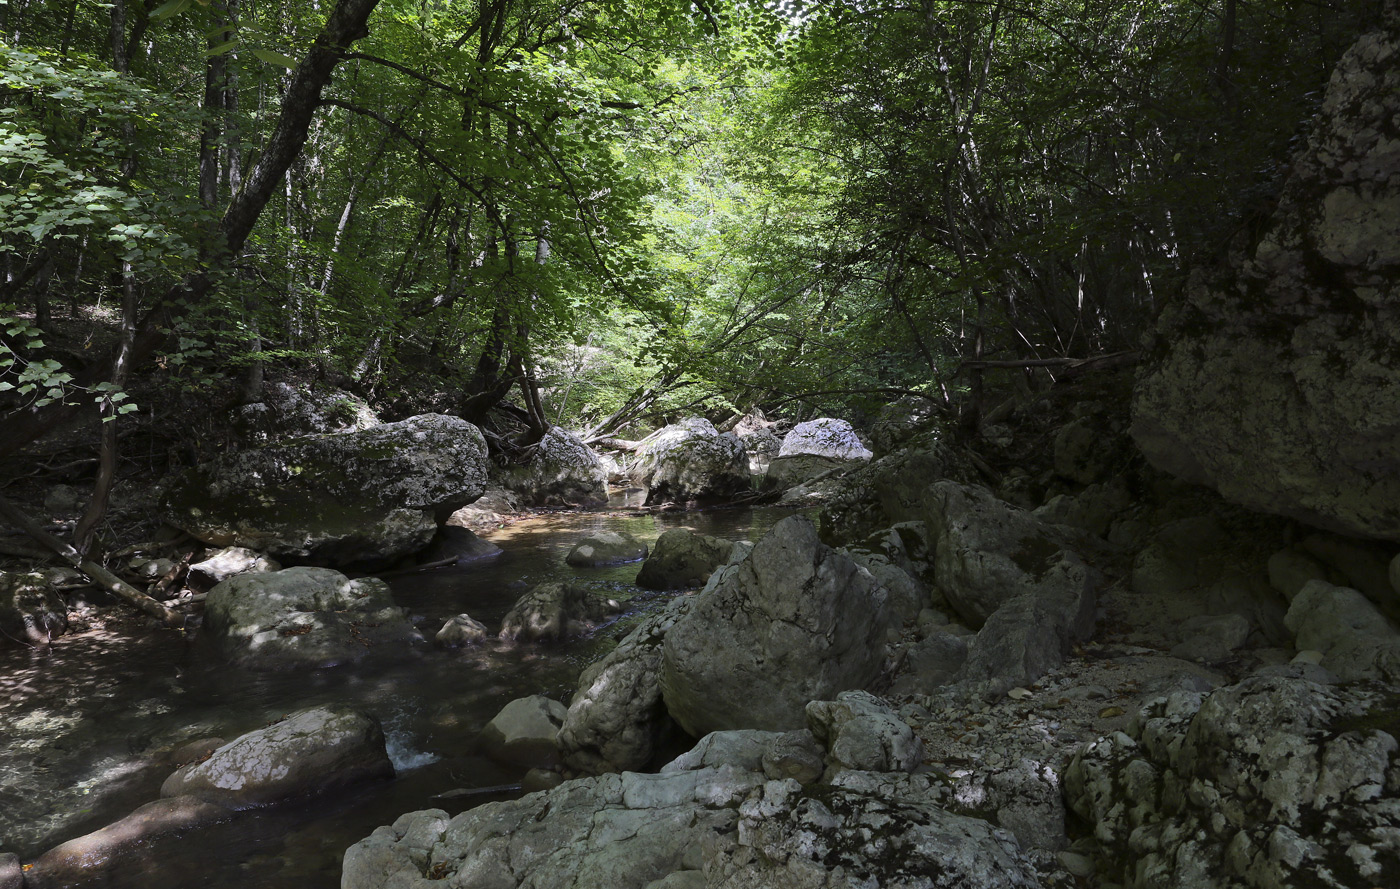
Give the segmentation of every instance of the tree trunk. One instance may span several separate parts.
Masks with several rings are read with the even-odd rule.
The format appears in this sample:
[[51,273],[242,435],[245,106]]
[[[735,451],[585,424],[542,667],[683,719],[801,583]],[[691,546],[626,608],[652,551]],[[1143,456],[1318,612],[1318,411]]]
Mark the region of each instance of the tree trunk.
[[[206,262],[211,268],[224,269],[238,256],[277,185],[301,151],[326,85],[352,42],[368,35],[367,21],[380,0],[339,0],[312,46],[293,73],[273,131],[247,179],[245,187],[233,197],[217,229],[223,243],[208,248]],[[129,352],[129,366],[135,367],[149,358],[166,338],[166,331],[188,306],[204,297],[215,283],[208,273],[198,271],[170,289],[142,319]],[[0,457],[8,456],[56,428],[77,411],[92,408],[90,403],[65,404],[59,401],[42,408],[29,408],[10,416],[0,427]],[[110,375],[110,371],[79,374],[75,384],[89,387]],[[120,1],[113,11],[115,30]]]

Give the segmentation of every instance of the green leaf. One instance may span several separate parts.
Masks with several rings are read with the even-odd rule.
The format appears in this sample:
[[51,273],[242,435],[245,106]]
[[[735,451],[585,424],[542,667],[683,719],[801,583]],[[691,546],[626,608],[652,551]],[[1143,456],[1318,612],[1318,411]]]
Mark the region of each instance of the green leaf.
[[167,0],[167,2],[161,5],[151,12],[149,16],[150,20],[155,21],[162,21],[172,17],[182,12],[190,6],[192,0]]
[[268,50],[259,49],[255,49],[251,51],[254,56],[265,63],[280,66],[289,69],[294,69],[298,64],[297,60],[283,54]]
[[239,39],[232,39],[207,49],[205,53],[206,57],[213,57],[226,54],[239,46],[241,42]]

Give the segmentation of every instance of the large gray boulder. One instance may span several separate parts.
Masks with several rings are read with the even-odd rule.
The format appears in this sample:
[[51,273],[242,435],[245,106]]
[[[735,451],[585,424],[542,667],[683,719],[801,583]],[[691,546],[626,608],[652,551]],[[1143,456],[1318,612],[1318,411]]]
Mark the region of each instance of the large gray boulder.
[[[1006,504],[984,488],[944,480],[935,483],[925,491],[925,518],[934,559],[933,570],[935,587],[970,627],[980,628],[999,607],[1026,592],[1043,595],[1065,594],[1075,600],[1075,610],[1093,610],[1092,588],[1088,592],[1088,606],[1079,604],[1092,575],[1072,549],[1064,529],[1041,522],[1031,512]],[[1065,570],[1054,570],[1063,563]]]
[[295,385],[280,381],[268,383],[264,388],[261,401],[239,407],[235,415],[235,426],[245,439],[263,444],[281,438],[360,431],[380,425],[380,421],[368,404],[360,397],[348,392],[319,384]]
[[932,431],[914,439],[905,449],[857,466],[840,479],[837,490],[822,508],[821,523],[823,540],[834,545],[859,543],[878,531],[904,522],[922,522],[925,517],[925,493],[929,486],[942,479],[967,480],[977,476],[967,456]]
[[666,633],[661,679],[665,703],[672,717],[696,738],[716,730],[751,728],[780,731],[804,727],[804,708],[809,701],[831,698],[840,691],[862,687],[874,679],[883,664],[885,638],[892,621],[883,587],[849,557],[822,544],[810,519],[793,515],[777,523],[744,560],[715,575],[688,612]]
[[557,737],[563,762],[573,770],[586,774],[643,769],[650,763],[670,721],[661,698],[660,674],[662,659],[662,643],[666,633],[689,606],[688,597],[674,598],[667,608],[643,621],[615,649],[583,671]]
[[1344,681],[1371,679],[1400,683],[1400,632],[1365,595],[1351,588],[1336,586],[1322,580],[1311,580],[1295,595],[1285,618],[1285,625],[1295,636],[1295,647],[1301,651],[1316,651],[1322,655],[1320,665]]
[[353,580],[330,568],[296,567],[274,572],[237,575],[213,587],[206,600],[203,632],[226,659],[256,669],[289,669],[327,666],[358,660],[380,647],[396,647],[418,637],[415,630],[393,598],[386,582],[372,577]]
[[1184,300],[1163,313],[1159,326],[1159,345],[1137,381],[1131,432],[1152,464],[1185,480],[1214,487],[1227,499],[1256,510],[1287,516],[1347,535],[1400,541],[1400,379],[1394,348],[1400,334],[1400,179],[1394,175],[1400,156],[1392,125],[1400,110],[1400,14],[1390,2],[1385,28],[1361,37],[1342,58],[1333,73],[1306,147],[1294,158],[1275,215],[1252,255],[1238,258],[1226,273],[1194,275]]
[[601,458],[575,434],[558,427],[552,427],[530,451],[525,463],[513,463],[492,472],[493,479],[518,496],[521,503],[527,506],[590,506],[605,503],[608,496],[608,472]]
[[477,740],[479,748],[490,758],[506,763],[534,767],[551,768],[559,764],[559,749],[555,739],[566,713],[564,704],[542,695],[533,695],[511,701],[484,727]]
[[1102,878],[1135,889],[1166,886],[1211,889],[1244,886],[1282,889],[1391,886],[1400,881],[1400,813],[1395,804],[1400,785],[1400,730],[1393,688],[1326,686],[1287,676],[1258,676],[1209,694],[1181,691],[1149,700],[1124,731],[1095,739],[1077,752],[1064,773],[1065,798],[1072,810],[1089,825],[1103,853],[1099,860]]
[[778,457],[805,455],[824,457],[840,460],[869,460],[873,455],[861,442],[853,427],[847,421],[831,418],[821,418],[797,424],[784,438]]
[[425,547],[453,511],[480,497],[486,486],[487,448],[479,429],[455,416],[423,415],[357,432],[297,438],[274,445],[226,454],[181,476],[165,496],[172,522],[203,542],[217,546],[240,546],[266,553],[281,561],[326,565],[373,565],[391,562]]
[[67,606],[54,587],[56,579],[50,572],[37,571],[22,573],[0,573],[0,648],[14,640],[22,644],[35,645],[47,644],[53,637],[61,635],[67,630]]
[[503,619],[499,638],[509,641],[555,642],[584,633],[596,623],[620,612],[622,608],[618,602],[597,595],[580,586],[561,582],[551,582],[538,585],[522,595]]
[[949,813],[930,800],[927,783],[852,771],[829,785],[805,787],[794,780],[768,780],[763,772],[727,764],[652,774],[627,773],[581,779],[513,801],[490,803],[452,818],[439,809],[407,814],[346,850],[341,889],[428,889],[440,885],[570,889],[865,889],[877,885],[910,889],[1030,889],[1040,886],[1030,861],[1010,835],[978,819]]
[[249,733],[217,749],[207,760],[183,767],[168,778],[161,787],[162,798],[190,796],[234,810],[269,805],[368,780],[394,776],[394,770],[386,752],[383,731],[375,718],[351,709],[322,707],[300,711],[272,726]]
[[710,422],[702,418],[690,418],[661,429],[644,439],[637,448],[631,470],[632,481],[648,491],[646,502],[652,504],[667,501],[688,501],[711,502],[727,500],[746,494],[751,490],[748,456],[742,443],[731,433],[720,434]]
[[667,530],[660,535],[636,579],[637,585],[647,589],[669,590],[703,586],[715,570],[728,562],[735,545],[730,541],[680,528]]

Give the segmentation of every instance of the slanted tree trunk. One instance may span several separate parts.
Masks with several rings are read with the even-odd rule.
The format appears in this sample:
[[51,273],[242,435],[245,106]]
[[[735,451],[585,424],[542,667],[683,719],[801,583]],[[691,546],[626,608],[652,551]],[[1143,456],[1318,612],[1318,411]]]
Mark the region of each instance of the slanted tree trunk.
[[[284,96],[275,127],[241,189],[232,198],[220,222],[215,243],[206,248],[206,266],[218,270],[227,268],[240,253],[278,183],[303,149],[311,123],[335,69],[353,42],[369,34],[367,22],[380,0],[339,0],[312,46],[293,73]],[[126,358],[130,368],[146,361],[163,342],[172,323],[216,286],[212,274],[201,271],[190,275],[166,292],[140,321]],[[69,405],[59,401],[41,408],[29,408],[15,413],[0,425],[0,457],[10,455],[58,427],[78,411],[91,410],[93,405],[82,400]],[[114,354],[106,369],[80,374],[75,383],[86,388],[110,377],[119,357]],[[115,35],[117,11],[113,9]]]

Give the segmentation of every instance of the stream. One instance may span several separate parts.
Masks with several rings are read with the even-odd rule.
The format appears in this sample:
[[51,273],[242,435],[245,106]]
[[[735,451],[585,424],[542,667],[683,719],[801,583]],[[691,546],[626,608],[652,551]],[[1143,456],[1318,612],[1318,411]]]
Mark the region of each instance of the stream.
[[407,811],[435,807],[454,813],[513,793],[434,797],[447,791],[518,783],[524,772],[472,754],[473,738],[501,707],[516,697],[540,693],[568,703],[581,669],[605,653],[640,620],[675,595],[642,590],[633,584],[639,562],[614,568],[574,569],[563,558],[581,537],[600,530],[626,531],[651,545],[663,531],[679,526],[730,539],[755,539],[791,511],[771,507],[646,515],[617,511],[554,514],[526,519],[484,536],[506,551],[495,560],[392,577],[394,595],[429,640],[449,617],[465,611],[493,628],[528,587],[552,580],[573,579],[626,604],[624,614],[586,637],[555,646],[484,644],[444,652],[425,644],[384,657],[322,670],[262,674],[221,663],[195,634],[146,629],[129,633],[96,630],[60,638],[48,649],[0,648],[0,850],[31,859],[54,845],[104,826],[159,796],[160,785],[173,769],[169,753],[187,742],[214,737],[229,740],[305,707],[330,703],[354,706],[377,716],[384,728],[398,778],[296,804],[242,814],[226,823],[149,841],[108,872],[82,885],[163,889],[189,886],[276,889],[335,889],[345,848]]

